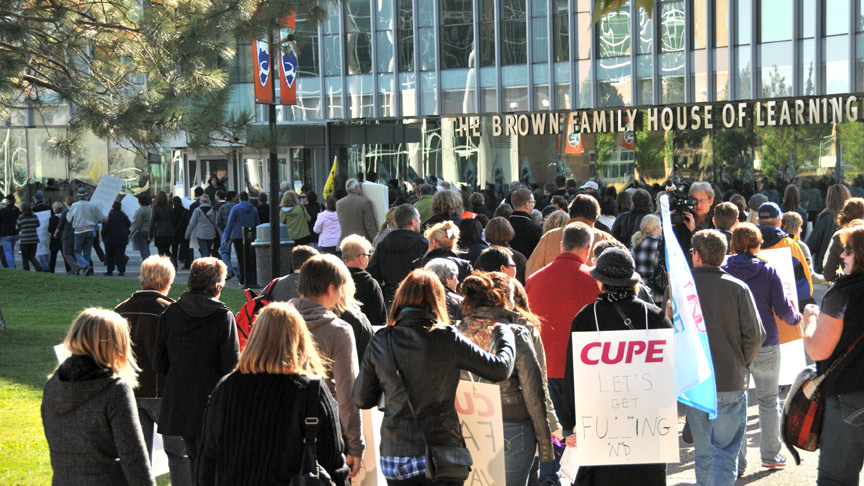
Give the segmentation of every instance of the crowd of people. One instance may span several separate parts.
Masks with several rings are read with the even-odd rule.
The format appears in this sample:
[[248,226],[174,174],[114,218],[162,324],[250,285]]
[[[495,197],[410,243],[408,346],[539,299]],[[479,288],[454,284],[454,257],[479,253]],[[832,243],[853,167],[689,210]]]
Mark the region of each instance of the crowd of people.
[[[124,272],[124,249],[130,237],[142,254],[141,289],[114,310],[87,309],[74,321],[64,344],[71,354],[46,383],[42,411],[56,484],[154,484],[149,464],[154,426],[163,435],[173,484],[288,484],[303,468],[304,434],[315,433],[319,470],[336,484],[347,484],[358,472],[365,449],[360,410],[376,407],[386,410],[381,427],[380,468],[389,485],[462,484],[465,478],[440,476],[430,449],[466,447],[453,401],[459,380],[482,380],[497,384],[501,392],[507,485],[559,484],[561,444],[577,446],[571,333],[670,328],[672,315],[664,236],[657,202],[665,192],[684,202],[674,207],[674,235],[692,270],[708,336],[717,390],[717,418],[688,406],[684,439],[694,443],[697,484],[731,484],[746,473],[747,389],[752,375],[759,412],[761,466],[771,470],[785,466],[780,427],[779,344],[795,332],[821,373],[864,331],[856,315],[864,274],[864,201],[839,184],[829,187],[822,212],[802,212],[798,187],[789,184],[781,201],[776,189],[745,197],[704,182],[617,190],[588,181],[580,185],[559,175],[553,183],[533,190],[515,181],[506,197],[457,190],[442,182],[418,179],[410,190],[394,185],[385,222],[377,228],[372,204],[355,178],[319,206],[315,192],[283,190],[278,217],[296,243],[291,256],[293,273],[278,278],[247,339],[239,339],[233,313],[218,299],[227,279],[246,274],[231,264],[231,249],[242,252],[240,228],[256,226],[270,216],[265,196],[253,206],[249,194],[199,189],[189,211],[158,193],[152,207],[144,197],[131,223],[118,208],[105,217],[88,202],[86,190],[72,206],[51,208],[60,220],[55,235],[73,228],[71,272],[92,272],[89,256],[99,222],[109,264]],[[862,347],[821,388],[827,399],[824,421],[832,440],[822,442],[818,484],[856,484],[864,459],[864,439],[858,428],[864,403]],[[580,467],[576,484],[666,484],[666,464]],[[798,306],[785,294],[776,269],[759,257],[762,250],[789,248]],[[190,264],[187,290],[176,302],[167,296],[181,262]],[[821,312],[814,310],[813,281],[835,282],[824,298]],[[15,218],[24,255],[25,233],[33,228],[31,207]],[[183,242],[196,238],[201,257],[193,261]],[[801,239],[807,220],[816,220],[807,244]],[[5,231],[7,215],[15,200],[0,212],[0,230]],[[313,433],[307,426],[313,414],[319,426]],[[145,254],[153,240],[160,255]]]

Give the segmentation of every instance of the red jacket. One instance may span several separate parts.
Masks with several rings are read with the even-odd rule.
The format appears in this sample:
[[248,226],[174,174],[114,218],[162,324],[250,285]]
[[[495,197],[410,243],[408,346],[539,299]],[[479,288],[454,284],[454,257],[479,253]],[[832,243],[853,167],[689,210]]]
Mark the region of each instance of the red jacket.
[[571,253],[560,253],[551,263],[535,273],[528,279],[526,287],[531,310],[542,319],[541,338],[545,349],[547,366],[547,374],[549,378],[564,378],[566,351],[573,318],[585,305],[593,303],[599,292],[596,281],[589,273],[589,267],[578,257]]

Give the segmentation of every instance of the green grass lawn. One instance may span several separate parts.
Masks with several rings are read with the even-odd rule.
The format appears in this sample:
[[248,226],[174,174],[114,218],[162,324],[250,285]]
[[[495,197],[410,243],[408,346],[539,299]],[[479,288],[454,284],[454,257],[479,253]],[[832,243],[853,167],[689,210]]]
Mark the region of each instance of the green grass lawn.
[[[41,423],[40,408],[43,385],[57,364],[53,346],[62,342],[74,317],[84,308],[93,306],[112,308],[140,288],[137,281],[92,277],[87,278],[53,274],[17,271],[0,268],[0,309],[8,327],[0,333],[0,485],[32,485],[51,484],[51,472],[49,454]],[[226,290],[221,298],[233,311],[239,309],[245,299],[241,291]],[[185,285],[177,285],[169,294],[176,299],[185,289]]]

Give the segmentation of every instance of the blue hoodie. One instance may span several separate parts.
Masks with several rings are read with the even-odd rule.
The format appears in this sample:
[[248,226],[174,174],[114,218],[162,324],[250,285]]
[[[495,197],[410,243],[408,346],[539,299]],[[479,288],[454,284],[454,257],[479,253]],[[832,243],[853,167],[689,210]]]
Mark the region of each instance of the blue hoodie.
[[775,313],[782,320],[792,326],[796,325],[801,321],[801,316],[784,294],[782,284],[776,270],[762,260],[739,254],[728,258],[722,269],[731,275],[745,282],[750,289],[765,330],[766,336],[763,346],[778,345],[779,341],[777,325],[774,317]]
[[223,236],[223,241],[229,239],[233,240],[242,239],[242,228],[247,227],[256,227],[259,223],[259,217],[257,209],[253,205],[247,201],[242,201],[232,207],[226,225]]

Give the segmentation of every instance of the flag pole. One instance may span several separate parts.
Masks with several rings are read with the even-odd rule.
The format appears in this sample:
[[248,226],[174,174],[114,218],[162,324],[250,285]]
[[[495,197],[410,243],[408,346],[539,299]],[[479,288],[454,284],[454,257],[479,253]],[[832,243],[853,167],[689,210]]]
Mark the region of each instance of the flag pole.
[[[279,203],[278,194],[279,188],[277,127],[276,120],[276,81],[279,76],[279,69],[278,65],[281,61],[281,52],[275,42],[273,28],[268,31],[268,39],[270,58],[272,102],[269,106],[269,116],[268,123],[270,136],[269,159],[269,182],[270,244],[271,278],[281,277],[280,262],[280,244]],[[262,282],[264,286],[268,282]]]

